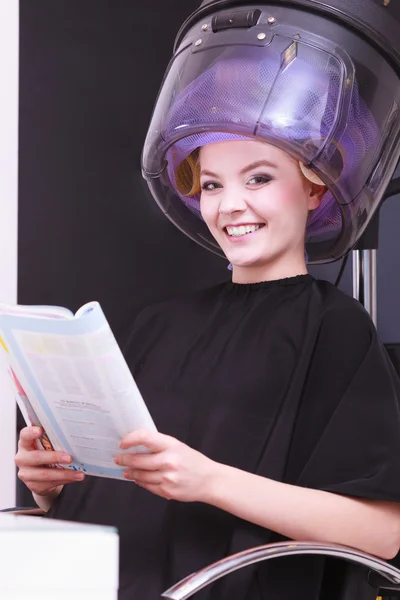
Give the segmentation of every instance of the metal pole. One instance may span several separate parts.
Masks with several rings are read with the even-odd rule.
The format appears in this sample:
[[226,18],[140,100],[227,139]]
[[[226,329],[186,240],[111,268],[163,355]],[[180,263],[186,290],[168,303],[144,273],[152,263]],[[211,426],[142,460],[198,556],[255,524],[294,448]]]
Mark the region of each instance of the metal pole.
[[361,302],[370,315],[376,327],[377,325],[377,274],[376,249],[369,250],[353,250],[353,295],[357,300]]

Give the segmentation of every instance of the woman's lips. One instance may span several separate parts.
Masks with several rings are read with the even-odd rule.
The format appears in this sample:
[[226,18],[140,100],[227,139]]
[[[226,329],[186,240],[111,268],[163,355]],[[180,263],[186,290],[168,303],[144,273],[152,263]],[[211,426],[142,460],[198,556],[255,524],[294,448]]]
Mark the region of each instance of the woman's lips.
[[225,226],[223,230],[227,238],[232,242],[236,242],[246,240],[253,236],[261,229],[266,225],[263,223],[246,223],[248,224],[232,225]]

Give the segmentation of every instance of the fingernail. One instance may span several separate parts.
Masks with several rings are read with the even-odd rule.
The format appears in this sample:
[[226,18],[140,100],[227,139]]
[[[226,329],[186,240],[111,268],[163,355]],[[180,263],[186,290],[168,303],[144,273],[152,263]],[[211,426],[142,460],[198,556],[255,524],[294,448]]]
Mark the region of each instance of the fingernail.
[[72,461],[72,457],[70,455],[66,454],[63,454],[61,458],[62,462],[71,463]]
[[75,476],[77,480],[83,480],[85,476],[84,475],[84,474],[80,472],[75,474],[77,475]]
[[115,464],[119,465],[120,464],[120,460],[118,456],[117,457],[113,457],[115,458],[113,459],[115,463]]
[[41,433],[41,429],[38,427],[33,427],[33,433],[36,435],[40,435]]

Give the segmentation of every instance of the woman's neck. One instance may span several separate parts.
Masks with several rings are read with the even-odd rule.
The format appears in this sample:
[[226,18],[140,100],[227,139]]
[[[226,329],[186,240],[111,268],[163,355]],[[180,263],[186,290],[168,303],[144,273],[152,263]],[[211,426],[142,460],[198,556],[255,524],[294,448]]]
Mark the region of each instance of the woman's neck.
[[232,283],[256,283],[266,281],[270,281],[288,278],[307,274],[308,272],[304,256],[296,260],[286,261],[272,261],[266,264],[244,266],[232,265]]

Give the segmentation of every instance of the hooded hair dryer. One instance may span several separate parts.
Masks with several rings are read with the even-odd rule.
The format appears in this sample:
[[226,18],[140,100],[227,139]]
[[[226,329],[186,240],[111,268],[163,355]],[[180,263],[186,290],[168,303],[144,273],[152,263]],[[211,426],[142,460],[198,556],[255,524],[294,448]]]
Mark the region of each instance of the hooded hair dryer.
[[196,148],[210,142],[244,137],[264,140],[285,150],[314,172],[328,188],[319,208],[310,213],[306,234],[306,248],[310,264],[338,260],[351,250],[367,227],[382,201],[400,156],[400,7],[395,0],[279,0],[256,3],[243,0],[206,0],[183,24],[177,36],[173,54],[159,93],[143,150],[142,170],[153,196],[168,218],[180,229],[198,243],[217,253],[222,253],[201,218],[198,194],[186,195],[177,189],[175,174],[178,167]]

